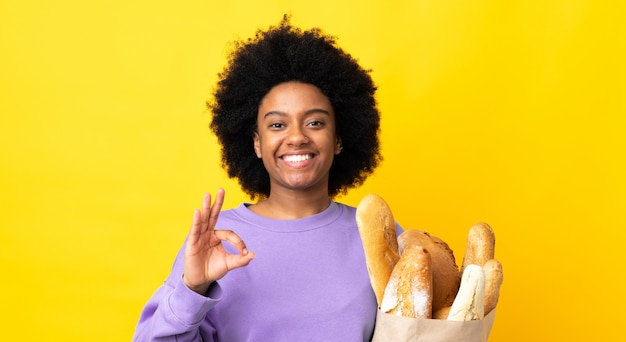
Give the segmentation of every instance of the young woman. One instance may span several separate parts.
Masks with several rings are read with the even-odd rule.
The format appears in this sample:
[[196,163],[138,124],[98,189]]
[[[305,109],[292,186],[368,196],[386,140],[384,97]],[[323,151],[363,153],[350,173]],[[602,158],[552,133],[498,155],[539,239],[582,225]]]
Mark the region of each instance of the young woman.
[[361,68],[355,60],[336,45],[335,39],[316,29],[305,31],[292,27],[287,16],[279,25],[258,33],[254,38],[238,44],[223,72],[209,107],[213,113],[211,127],[221,143],[222,162],[230,177],[237,178],[244,191],[258,201],[222,211],[224,191],[218,190],[212,205],[210,195],[205,195],[201,210],[194,213],[191,230],[175,261],[170,275],[145,306],[135,333],[136,341],[368,341],[372,335],[377,309],[377,303],[369,280],[363,249],[355,219],[355,209],[332,200],[335,196],[361,184],[380,162],[379,143],[379,115],[374,97],[376,90],[368,71]]

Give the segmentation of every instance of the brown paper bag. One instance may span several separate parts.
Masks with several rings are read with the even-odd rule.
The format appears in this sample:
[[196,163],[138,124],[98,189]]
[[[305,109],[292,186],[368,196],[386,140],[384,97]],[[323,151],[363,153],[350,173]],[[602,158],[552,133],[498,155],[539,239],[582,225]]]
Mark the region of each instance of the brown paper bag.
[[419,319],[403,317],[384,313],[378,311],[372,342],[480,342],[484,342],[488,341],[489,334],[493,325],[495,316],[495,310],[493,310],[483,319],[463,322],[434,319]]

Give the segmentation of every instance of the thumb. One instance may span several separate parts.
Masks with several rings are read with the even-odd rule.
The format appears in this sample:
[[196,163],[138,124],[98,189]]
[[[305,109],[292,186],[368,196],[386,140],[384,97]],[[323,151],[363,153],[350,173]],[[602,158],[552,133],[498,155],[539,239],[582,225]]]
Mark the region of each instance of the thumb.
[[255,253],[244,249],[241,254],[233,254],[229,255],[228,266],[229,270],[230,270],[242,267],[247,266],[254,257],[255,257]]

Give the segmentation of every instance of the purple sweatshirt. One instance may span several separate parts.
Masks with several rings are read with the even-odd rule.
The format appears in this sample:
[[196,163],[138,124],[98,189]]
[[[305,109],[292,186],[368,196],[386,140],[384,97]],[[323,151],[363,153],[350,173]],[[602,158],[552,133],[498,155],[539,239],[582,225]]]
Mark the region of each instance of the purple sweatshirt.
[[[184,245],[179,251],[170,274],[163,285],[156,291],[145,306],[136,329],[134,341],[225,341],[229,342],[250,341],[369,341],[373,332],[377,308],[375,296],[370,284],[362,245],[355,219],[355,208],[332,201],[324,212],[306,218],[294,220],[275,220],[259,216],[242,204],[238,208],[222,211],[215,229],[231,229],[239,235],[256,255],[249,265],[229,272],[226,276],[211,285],[205,297],[193,292],[182,282]],[[229,253],[238,253],[229,243],[223,242]]]

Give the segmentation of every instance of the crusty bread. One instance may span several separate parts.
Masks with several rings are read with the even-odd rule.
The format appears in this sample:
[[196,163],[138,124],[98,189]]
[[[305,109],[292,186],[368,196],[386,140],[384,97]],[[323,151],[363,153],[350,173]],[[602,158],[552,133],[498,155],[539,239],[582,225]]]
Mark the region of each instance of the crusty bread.
[[433,312],[432,318],[435,319],[440,319],[445,320],[448,318],[451,307],[452,306],[447,306],[442,308],[441,308],[438,310]]
[[401,253],[410,246],[422,246],[431,254],[431,262],[433,286],[433,291],[432,310],[435,312],[444,307],[452,305],[458,291],[461,279],[461,274],[455,260],[453,252],[447,244],[442,240],[426,232],[419,230],[405,230],[398,238],[398,244]]
[[485,291],[484,314],[487,315],[496,307],[499,297],[500,288],[503,281],[503,275],[502,266],[500,262],[495,259],[491,259],[486,262],[483,268],[485,275]]
[[462,275],[462,278],[458,293],[450,309],[448,320],[461,321],[479,320],[484,318],[485,281],[485,275],[482,267],[477,265],[469,264],[466,267]]
[[432,284],[431,261],[430,255],[426,249],[420,246],[411,246],[404,249],[398,262],[394,268],[385,290],[382,304],[380,308],[382,312],[410,318],[431,318],[432,314],[432,297],[433,289]]
[[461,270],[462,273],[467,265],[472,264],[482,266],[489,260],[493,259],[495,254],[495,236],[494,232],[490,226],[483,222],[479,222],[470,228],[467,238],[465,253]]
[[364,249],[366,262],[371,284],[377,299],[378,307],[381,306],[385,289],[391,275],[393,269],[400,257],[398,250],[398,246],[396,228],[396,224],[391,211],[386,202],[380,197],[374,194],[369,194],[362,199],[358,205],[356,211],[356,221]]

